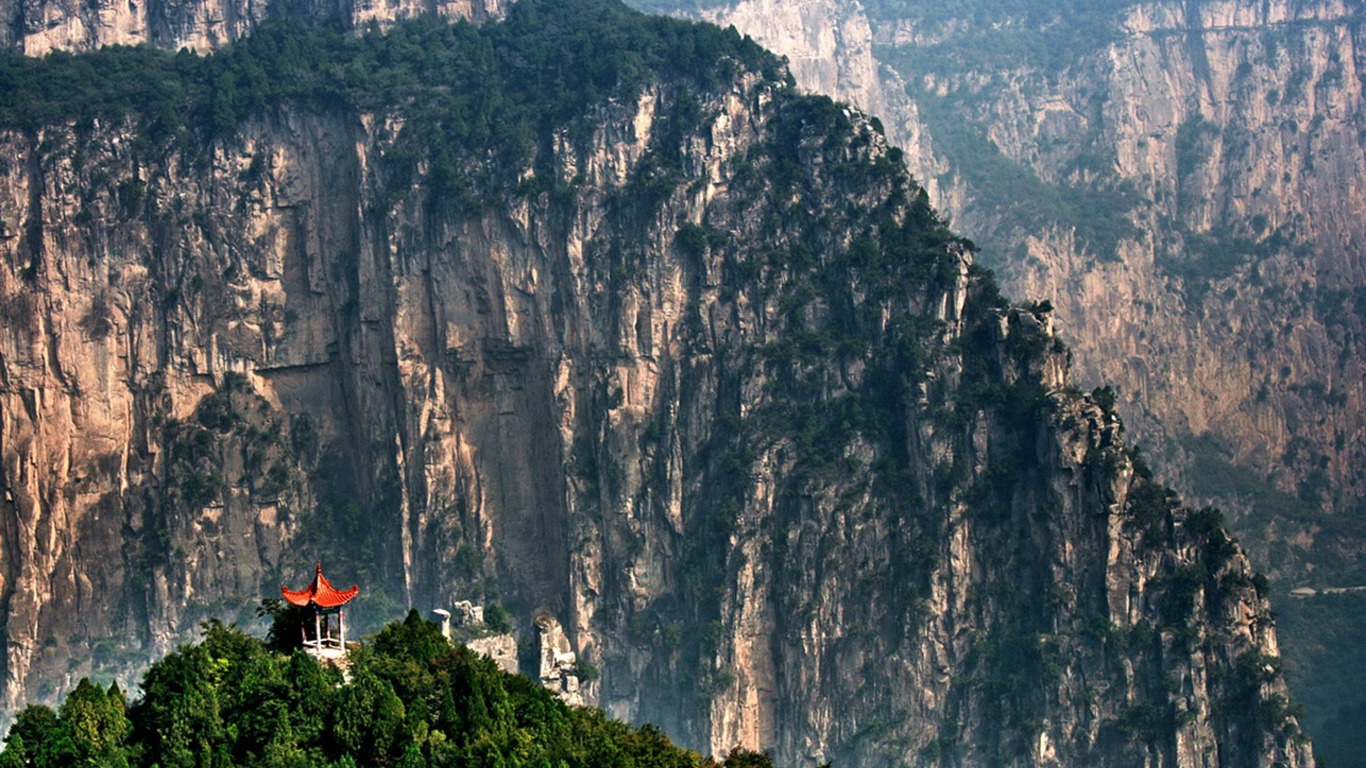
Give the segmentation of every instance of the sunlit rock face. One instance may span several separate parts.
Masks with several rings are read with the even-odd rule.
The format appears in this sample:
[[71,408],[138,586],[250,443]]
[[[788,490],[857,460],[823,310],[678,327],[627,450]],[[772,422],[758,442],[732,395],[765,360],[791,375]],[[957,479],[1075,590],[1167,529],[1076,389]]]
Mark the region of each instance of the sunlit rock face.
[[60,50],[71,51],[93,50],[102,46],[147,44],[173,50],[185,47],[203,53],[213,51],[249,32],[267,18],[304,17],[322,21],[340,22],[359,27],[375,23],[386,26],[398,20],[434,13],[451,19],[464,18],[478,22],[502,17],[512,0],[395,0],[286,0],[280,3],[269,0],[153,0],[149,2],[122,0],[88,2],[81,0],[0,1],[0,43],[36,56]]

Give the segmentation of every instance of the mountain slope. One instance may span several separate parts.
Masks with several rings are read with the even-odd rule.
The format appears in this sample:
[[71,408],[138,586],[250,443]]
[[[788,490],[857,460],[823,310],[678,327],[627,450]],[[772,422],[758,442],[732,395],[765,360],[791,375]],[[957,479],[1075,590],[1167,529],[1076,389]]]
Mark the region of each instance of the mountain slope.
[[[1066,338],[1078,348],[1082,379],[1116,384],[1125,411],[1172,481],[1198,498],[1218,499],[1251,515],[1239,524],[1264,567],[1290,580],[1306,579],[1317,568],[1354,585],[1359,579],[1362,442],[1359,289],[1362,197],[1361,8],[1357,3],[1111,3],[1070,6],[1024,2],[978,9],[937,4],[815,0],[787,5],[754,0],[740,3],[653,3],[650,7],[690,11],[738,28],[791,58],[802,87],[847,99],[880,115],[936,201],[979,245],[1010,291],[1054,303]],[[840,30],[827,42],[819,30]]]
[[[1313,732],[1335,740],[1360,729],[1325,727],[1333,714],[1361,708],[1348,683],[1366,675],[1351,629],[1366,618],[1353,607],[1326,626],[1315,619],[1327,608],[1289,600],[1293,586],[1352,587],[1363,583],[1361,368],[1361,169],[1366,166],[1361,97],[1361,3],[955,3],[751,0],[737,3],[641,3],[734,25],[791,59],[799,85],[845,98],[877,112],[935,202],[978,244],[1010,293],[1052,302],[1062,337],[1076,348],[1080,381],[1115,384],[1124,413],[1162,477],[1191,497],[1223,505],[1257,567],[1271,574],[1289,628],[1282,636]],[[1360,753],[1360,745],[1342,742],[1336,752]]]
[[546,608],[563,617],[577,652],[602,668],[601,703],[617,716],[654,722],[698,748],[772,747],[784,761],[835,759],[845,764],[1312,765],[1286,701],[1266,595],[1213,512],[1184,510],[1125,449],[1110,397],[1076,392],[1046,307],[1010,308],[871,122],[830,100],[796,95],[774,60],[731,32],[640,17],[611,2],[520,2],[501,25],[397,24],[387,36],[274,26],[211,59],[128,50],[5,65],[26,83],[69,84],[72,72],[155,72],[163,87],[114,99],[73,88],[4,89],[32,100],[9,112],[4,173],[0,437],[6,702],[48,696],[90,670],[105,675],[137,668],[142,648],[168,649],[205,617],[244,610],[319,559],[363,584],[372,618],[393,608],[494,595],[521,616]]

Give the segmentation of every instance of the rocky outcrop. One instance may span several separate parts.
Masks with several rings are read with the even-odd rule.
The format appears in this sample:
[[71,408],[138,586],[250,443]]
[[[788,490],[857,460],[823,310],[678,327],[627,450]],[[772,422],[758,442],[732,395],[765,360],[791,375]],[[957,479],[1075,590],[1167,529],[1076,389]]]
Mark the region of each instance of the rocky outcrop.
[[[816,27],[861,28],[864,14],[872,41],[840,42],[832,54],[852,80],[882,64],[878,82],[818,78],[794,67],[798,81],[885,112],[889,135],[906,143],[908,163],[956,225],[985,247],[982,256],[1015,295],[1051,301],[1063,336],[1076,350],[1080,382],[1115,384],[1120,406],[1161,476],[1191,497],[1225,506],[1256,567],[1270,574],[1281,593],[1297,584],[1353,586],[1364,580],[1361,517],[1366,422],[1362,422],[1362,184],[1362,17],[1359,3],[1139,2],[1109,5],[1029,3],[968,15],[942,6],[804,0],[767,19],[744,3],[710,13],[800,61],[812,47],[802,35],[770,33],[793,15]],[[1337,683],[1360,666],[1349,632],[1334,640],[1308,619],[1289,623],[1304,630],[1281,638],[1299,663],[1296,695],[1306,703],[1315,735],[1345,740],[1329,750],[1352,755],[1361,747],[1325,721],[1356,706]],[[908,87],[912,97],[901,103],[886,98]]]
[[[1286,521],[1287,508],[1298,518],[1355,509],[1363,493],[1363,436],[1358,303],[1361,185],[1359,12],[1341,1],[1310,3],[1134,3],[1100,33],[1072,18],[1076,33],[1060,63],[995,56],[961,68],[922,68],[906,51],[948,51],[972,45],[982,31],[967,23],[893,12],[874,3],[872,17],[859,2],[749,0],[702,10],[700,17],[736,26],[788,58],[802,86],[844,98],[878,116],[937,205],[980,244],[1012,293],[1051,300],[1066,338],[1078,349],[1081,381],[1116,384],[1127,416],[1168,479],[1196,498],[1220,500],[1232,509],[1261,505],[1265,511],[1243,527],[1260,566],[1286,578],[1303,577],[1317,567],[1354,569],[1354,549],[1316,538],[1315,525]],[[435,13],[479,21],[503,16],[508,2],[350,4],[148,4],[12,3],[1,11],[0,42],[31,54],[140,43],[210,52],[245,33],[269,16],[309,16],[358,26]],[[988,141],[945,139],[964,128],[985,131]],[[1069,18],[1063,13],[1055,23],[1067,35]],[[981,168],[994,154],[1005,166]]]
[[515,674],[520,671],[517,637],[514,633],[490,626],[484,620],[484,606],[474,604],[470,601],[457,601],[454,606],[455,614],[443,609],[433,610],[433,620],[439,624],[443,636],[454,643],[461,645],[478,654],[489,657],[502,671]]
[[[1123,22],[1126,35],[1102,53],[1106,61],[1042,103],[1076,105],[1082,93],[1104,94],[1106,106],[1097,112],[1049,107],[1016,112],[1011,124],[1056,125],[1060,144],[1103,147],[1105,161],[1093,183],[1128,189],[1135,197],[1136,234],[1119,239],[1113,260],[1060,231],[1033,237],[1027,252],[1036,258],[1006,268],[1020,289],[1054,301],[1075,335],[1090,378],[1116,382],[1153,444],[1167,447],[1174,466],[1192,466],[1204,435],[1222,458],[1272,478],[1278,487],[1314,508],[1348,513],[1363,495],[1362,458],[1366,446],[1360,316],[1351,297],[1363,281],[1358,246],[1366,237],[1360,217],[1366,148],[1363,142],[1358,18],[1340,5],[1203,3],[1196,19],[1177,6],[1136,7]],[[1041,128],[1026,135],[1000,131],[1002,149],[1055,181],[1068,178],[1047,167],[1073,157],[1025,158],[1042,140]],[[1265,549],[1260,561],[1289,575],[1322,558],[1322,552],[1276,561]],[[1213,488],[1188,475],[1187,486],[1204,495],[1251,495],[1252,488]],[[1252,540],[1269,543],[1283,537],[1265,529]]]
[[511,634],[501,634],[471,639],[462,643],[465,647],[478,654],[491,658],[502,671],[515,674],[519,671],[517,642],[515,636]]
[[809,3],[784,3],[777,0],[752,0],[734,5],[703,10],[699,15],[707,21],[736,26],[768,49],[787,58],[790,71],[802,87],[815,93],[838,94],[876,116],[887,112],[886,96],[873,55],[871,31],[866,17],[858,7],[827,0]]
[[902,76],[875,56],[875,35],[867,13],[857,0],[803,0],[795,3],[778,0],[745,0],[694,9],[692,5],[678,4],[689,11],[687,15],[724,26],[733,26],[785,59],[799,87],[811,93],[829,95],[849,103],[878,118],[890,142],[905,150],[908,162],[918,180],[937,202],[942,198],[937,179],[943,170],[915,101],[907,96]]
[[537,616],[534,622],[538,648],[538,665],[537,678],[543,686],[555,693],[562,701],[572,706],[582,706],[590,702],[579,675],[578,659],[559,621],[549,614],[544,613]]
[[396,118],[280,104],[202,150],[148,146],[131,120],[0,133],[0,224],[0,453],[5,706],[69,686],[79,674],[125,672],[191,634],[201,618],[238,612],[319,558],[357,576],[368,601],[351,614],[493,594],[519,616],[538,610],[565,618],[551,661],[571,651],[602,669],[597,699],[614,714],[660,723],[677,740],[701,749],[773,748],[784,762],[1154,766],[1313,764],[1286,706],[1269,608],[1243,557],[1210,514],[1185,511],[1132,460],[1109,404],[1075,392],[1046,308],[1011,308],[973,263],[970,245],[946,230],[879,131],[860,115],[739,65],[717,86],[650,76],[631,97],[610,99],[543,136],[539,162],[498,172],[522,183],[452,199],[422,165],[397,187]]

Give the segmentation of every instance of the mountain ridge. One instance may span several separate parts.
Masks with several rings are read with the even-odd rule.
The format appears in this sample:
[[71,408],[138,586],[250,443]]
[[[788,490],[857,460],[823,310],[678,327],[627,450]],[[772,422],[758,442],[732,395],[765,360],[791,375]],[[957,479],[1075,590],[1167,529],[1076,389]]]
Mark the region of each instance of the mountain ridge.
[[[1346,691],[1366,677],[1354,651],[1361,611],[1349,608],[1329,622],[1323,607],[1291,600],[1292,587],[1358,584],[1363,537],[1359,483],[1361,329],[1359,219],[1361,179],[1361,4],[1253,2],[953,5],[809,0],[801,3],[653,3],[652,7],[734,24],[790,58],[800,86],[876,107],[894,142],[904,147],[913,172],[959,229],[976,240],[1010,294],[1051,301],[1061,335],[1076,349],[1079,381],[1116,386],[1122,411],[1158,474],[1197,503],[1221,505],[1257,567],[1272,577],[1278,607],[1292,631],[1282,633],[1293,688],[1309,707],[1309,726],[1335,761],[1353,765],[1361,746],[1324,721],[1357,706]],[[804,67],[815,30],[837,28],[857,38],[830,50],[837,76]],[[808,27],[793,33],[794,18]]]

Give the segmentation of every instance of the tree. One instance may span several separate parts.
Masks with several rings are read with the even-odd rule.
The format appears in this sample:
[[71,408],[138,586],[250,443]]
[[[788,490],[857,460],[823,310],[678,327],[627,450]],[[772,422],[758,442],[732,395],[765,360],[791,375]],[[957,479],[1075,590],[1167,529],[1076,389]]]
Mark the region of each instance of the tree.
[[390,624],[374,636],[373,645],[377,653],[383,656],[409,659],[424,664],[450,653],[452,645],[441,633],[440,629],[435,623],[422,619],[416,610],[411,609],[402,624]]
[[736,747],[738,748],[733,749],[722,764],[723,768],[775,768],[772,756],[765,752],[755,752]]
[[16,768],[20,766],[34,766],[38,751],[51,734],[55,732],[58,726],[58,718],[56,712],[44,705],[30,705],[19,712],[9,732],[4,752],[0,754],[0,764],[8,768]]
[[375,675],[370,669],[358,664],[353,681],[343,689],[339,698],[333,732],[338,744],[343,751],[357,757],[362,764],[384,764],[389,762],[394,747],[402,733],[406,713],[404,706],[389,683]]
[[512,632],[516,626],[512,617],[507,611],[496,604],[489,603],[485,608],[484,615],[486,625],[495,632],[503,634]]
[[423,756],[421,747],[415,743],[409,743],[402,756],[397,764],[397,768],[427,768],[428,763]]
[[286,653],[300,647],[304,629],[313,625],[312,612],[306,607],[295,606],[278,598],[266,598],[261,601],[256,611],[258,617],[270,617],[271,623],[265,642],[267,648],[273,652]]
[[131,724],[127,717],[125,696],[115,683],[106,690],[95,685],[87,678],[83,678],[65,700],[59,712],[59,722],[55,734],[47,740],[39,754],[38,765],[54,768],[74,766],[98,766],[102,768],[120,768],[128,766],[125,744],[132,731]]
[[148,764],[158,764],[163,768],[194,768],[211,764],[216,748],[226,743],[225,728],[220,707],[219,686],[229,665],[226,660],[214,658],[204,645],[184,647],[153,665],[145,675],[142,685],[145,697],[132,711],[137,730],[137,736],[147,750]]

